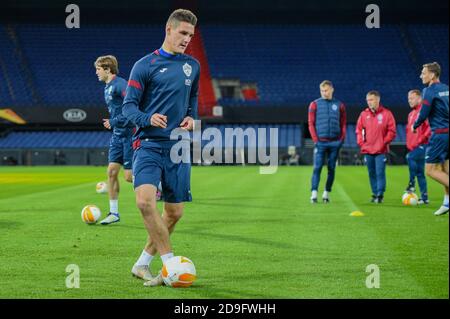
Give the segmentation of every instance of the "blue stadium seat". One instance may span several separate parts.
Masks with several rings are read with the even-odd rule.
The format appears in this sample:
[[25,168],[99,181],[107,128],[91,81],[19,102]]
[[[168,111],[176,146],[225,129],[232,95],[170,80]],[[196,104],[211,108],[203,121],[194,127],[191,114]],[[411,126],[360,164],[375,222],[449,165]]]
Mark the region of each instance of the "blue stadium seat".
[[[249,147],[249,145],[254,147],[254,144],[249,144],[248,138],[244,138],[244,145],[237,143],[236,138],[231,140],[232,136],[229,134],[233,132],[230,130],[227,136],[225,128],[232,129],[242,128],[243,133],[251,133],[250,136],[255,139],[257,145],[259,145],[259,141],[258,128],[265,129],[266,135],[266,145],[268,145],[271,138],[270,128],[274,128],[278,129],[278,138],[277,142],[279,147],[286,147],[293,145],[297,147],[301,147],[301,125],[297,124],[230,124],[232,125],[224,124],[207,124],[202,127],[203,131],[209,128],[216,128],[222,133],[222,146],[234,144],[237,147]],[[209,141],[202,141],[202,147],[211,142]],[[216,139],[213,145],[218,145],[218,141]],[[250,130],[246,131],[249,127]]]
[[397,134],[395,140],[394,138],[394,142],[401,143],[406,143],[406,125],[402,124],[397,124]]
[[[336,96],[348,105],[359,106],[365,103],[365,93],[372,89],[380,90],[382,97],[382,101],[385,105],[393,107],[405,105],[405,92],[418,85],[418,73],[410,58],[401,38],[400,28],[392,25],[368,32],[364,25],[313,25],[309,26],[299,25],[276,26],[272,25],[245,25],[233,26],[207,25],[201,27],[210,65],[212,76],[216,78],[239,78],[244,82],[257,82],[260,102],[223,99],[218,101],[224,105],[305,105],[319,96],[318,85],[324,78],[334,82],[336,89]],[[439,34],[435,37],[433,26],[421,30],[426,36],[438,38]],[[448,42],[439,49],[448,56]],[[442,33],[442,39],[448,39],[448,26]],[[233,42],[228,41],[230,34],[233,34]],[[297,36],[293,42],[292,34]]]
[[[47,132],[36,132],[14,132],[9,134],[5,137],[0,139],[0,148],[97,148],[105,148],[109,147],[109,140],[112,133],[105,131],[91,131]],[[268,145],[271,137],[270,128],[274,128],[278,129],[278,147],[286,147],[293,145],[297,147],[301,147],[301,125],[289,124],[209,124],[202,127],[203,132],[209,128],[215,128],[219,130],[222,138],[221,142],[223,147],[228,143],[237,147],[254,147],[259,144],[258,133],[258,128],[262,128],[266,130],[266,144]],[[246,133],[250,133],[251,138],[254,138],[256,144],[249,142],[248,138],[244,138],[244,145],[235,139],[232,141],[233,136],[230,134],[226,135],[226,128],[234,130],[240,128]],[[217,146],[221,143],[215,139],[212,145]],[[202,140],[202,147],[210,142]]]
[[[356,125],[354,124],[347,124],[346,133],[346,137],[344,142],[343,147],[356,148],[358,148],[355,129],[356,129]],[[395,140],[394,138],[394,142],[399,143],[406,143],[406,125],[402,124],[397,124],[396,126],[396,130],[397,134]]]
[[[408,26],[415,48],[418,52],[419,64],[423,64],[436,61],[440,64],[443,71],[441,75],[441,81],[448,84],[449,76],[449,44],[448,40],[449,32],[449,25],[421,25],[412,25]],[[417,87],[421,87],[421,83],[418,77],[417,81],[420,85]],[[417,77],[420,71],[418,70]]]
[[24,106],[32,105],[32,99],[30,90],[28,89],[26,80],[19,61],[15,53],[15,48],[6,28],[0,24],[0,108],[5,107],[9,107],[17,105]]
[[76,30],[64,28],[54,25],[18,25],[17,29],[25,53],[28,58],[30,67],[35,77],[35,82],[47,106],[53,106],[100,106],[104,106],[103,91],[104,84],[99,82],[95,74],[93,63],[98,56],[110,54],[114,55],[118,58],[119,66],[119,75],[127,79],[133,65],[136,61],[159,47],[163,41],[164,31],[160,26],[122,26],[108,25],[86,26]]
[[[417,72],[423,62],[440,61],[444,71],[442,81],[448,83],[448,25],[409,25],[408,30],[420,65],[414,64],[404,44],[400,27],[396,25],[385,25],[381,28],[369,30],[362,25],[201,25],[202,33],[211,73],[214,78],[238,78],[243,82],[257,82],[260,101],[247,101],[225,98],[218,100],[222,105],[255,107],[281,105],[303,106],[319,96],[318,84],[325,79],[333,80],[336,90],[336,96],[349,106],[360,106],[365,104],[365,93],[372,89],[380,90],[382,97],[382,103],[389,107],[405,106],[405,93],[412,88],[422,87]],[[127,78],[135,61],[158,48],[163,41],[164,31],[159,25],[88,25],[76,30],[63,28],[57,25],[36,25],[18,24],[15,28],[22,51],[28,63],[37,92],[42,98],[44,105],[57,107],[96,106],[103,107],[103,84],[98,81],[92,64],[99,55],[114,54],[118,58],[121,77]],[[0,25],[0,62],[4,65],[9,81],[3,81],[5,71],[0,72],[0,107],[12,105],[33,105],[29,87],[30,83],[26,81],[10,34],[4,25]],[[234,41],[229,41],[231,34]]]
[[109,141],[111,134],[110,132],[96,131],[92,132],[14,132],[1,139],[0,137],[0,148],[6,149],[11,148],[37,149],[44,148],[107,148],[109,145]]

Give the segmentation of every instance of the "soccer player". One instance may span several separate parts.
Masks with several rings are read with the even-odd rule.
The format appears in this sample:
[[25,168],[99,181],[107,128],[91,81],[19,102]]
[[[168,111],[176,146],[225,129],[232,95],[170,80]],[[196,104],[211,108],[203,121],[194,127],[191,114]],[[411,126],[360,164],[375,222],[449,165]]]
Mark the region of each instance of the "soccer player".
[[448,213],[449,209],[449,150],[448,146],[449,138],[449,86],[440,82],[441,66],[436,62],[424,64],[421,74],[422,83],[428,87],[423,89],[422,96],[422,107],[418,117],[411,129],[414,134],[417,134],[418,128],[428,119],[432,132],[431,138],[426,150],[425,161],[425,168],[426,174],[439,183],[444,186],[445,194],[443,204],[434,214],[437,216]]
[[370,184],[372,192],[372,197],[371,202],[376,203],[382,203],[384,198],[384,194],[386,187],[386,179],[385,168],[387,159],[386,154],[389,150],[389,145],[394,139],[396,135],[396,124],[392,112],[380,104],[380,94],[376,91],[369,91],[366,96],[368,107],[362,111],[358,119],[356,129],[357,141],[365,160],[368,169]]
[[413,134],[411,131],[411,126],[413,125],[417,118],[421,109],[421,92],[418,90],[411,90],[408,94],[408,102],[411,108],[410,112],[408,115],[406,133],[406,145],[409,152],[408,152],[406,157],[409,169],[409,182],[405,192],[415,192],[415,182],[416,176],[421,192],[421,197],[418,202],[420,204],[428,204],[427,182],[425,175],[425,149],[431,135],[431,130],[428,121],[423,122],[417,129],[417,134]]
[[108,180],[108,188],[110,207],[109,214],[99,224],[106,225],[121,221],[118,206],[118,197],[120,189],[118,177],[121,166],[123,165],[124,171],[124,177],[127,182],[132,182],[132,157],[133,153],[132,144],[133,124],[124,117],[122,113],[122,106],[127,84],[126,80],[118,76],[118,63],[116,58],[111,55],[98,57],[94,64],[99,81],[105,82],[104,96],[108,109],[110,115],[110,119],[103,119],[103,124],[105,128],[113,131],[110,141],[108,160],[109,162],[107,170]]
[[310,103],[308,115],[308,125],[311,136],[315,144],[314,155],[314,165],[311,186],[311,203],[317,203],[317,196],[320,179],[321,171],[324,164],[324,157],[327,156],[327,160],[328,174],[325,189],[322,195],[322,199],[324,203],[329,203],[329,193],[331,192],[333,183],[335,176],[335,169],[338,155],[345,138],[346,130],[346,113],[344,104],[333,97],[334,89],[331,81],[325,80],[320,85],[320,91],[321,97]]
[[[169,17],[165,28],[166,34],[162,47],[136,62],[131,72],[123,107],[123,114],[137,126],[133,144],[134,150],[133,165],[134,185],[137,205],[142,215],[149,236],[148,241],[141,255],[132,268],[132,274],[145,280],[144,286],[162,285],[161,273],[153,277],[150,271],[150,266],[155,254],[159,253],[163,264],[173,256],[169,235],[183,214],[183,202],[192,200],[190,188],[190,163],[172,161],[170,155],[171,147],[178,141],[170,140],[171,131],[178,129],[192,130],[197,111],[198,91],[200,71],[200,65],[198,61],[184,53],[194,34],[197,18],[190,10],[177,9]],[[162,217],[156,206],[156,192],[159,181],[161,180],[164,200]]]

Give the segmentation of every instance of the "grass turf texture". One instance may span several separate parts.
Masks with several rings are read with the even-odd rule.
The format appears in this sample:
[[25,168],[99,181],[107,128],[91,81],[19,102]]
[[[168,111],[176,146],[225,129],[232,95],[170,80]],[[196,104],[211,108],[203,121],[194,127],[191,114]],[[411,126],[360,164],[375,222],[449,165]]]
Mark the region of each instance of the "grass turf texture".
[[[95,194],[95,183],[106,179],[105,167],[0,167],[0,298],[7,298],[448,298],[449,277],[448,270],[449,235],[448,216],[435,217],[432,213],[442,202],[442,187],[429,180],[430,206],[406,207],[401,204],[401,196],[407,183],[407,167],[387,167],[388,184],[384,205],[369,204],[370,192],[366,167],[338,167],[336,180],[330,204],[309,204],[311,167],[281,167],[274,175],[258,175],[258,167],[194,167],[192,173],[193,202],[186,205],[185,214],[172,237],[174,253],[192,258],[197,268],[198,280],[189,289],[176,289],[165,287],[150,288],[131,276],[130,270],[142,250],[146,235],[140,215],[136,209],[132,187],[121,178],[120,209],[122,222],[110,226],[86,225],[81,221],[80,212],[84,205],[97,204],[105,217],[109,207],[107,194]],[[380,289],[366,289],[366,266],[376,263],[380,270]],[[80,269],[80,289],[66,289],[66,267],[76,263]],[[354,210],[364,211],[365,217],[348,216]],[[162,266],[158,256],[151,269],[155,272]],[[326,168],[322,173],[321,190],[326,176]]]

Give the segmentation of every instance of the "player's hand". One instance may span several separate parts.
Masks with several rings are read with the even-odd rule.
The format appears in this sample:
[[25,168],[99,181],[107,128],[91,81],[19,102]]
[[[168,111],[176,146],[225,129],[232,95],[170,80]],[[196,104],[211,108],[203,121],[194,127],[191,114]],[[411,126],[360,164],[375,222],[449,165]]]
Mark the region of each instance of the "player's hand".
[[154,114],[153,114],[150,120],[150,124],[155,127],[166,128],[167,126],[167,116],[160,114],[156,113]]
[[412,133],[416,133],[417,132],[415,128],[414,129],[414,125],[411,126],[411,131]]
[[190,131],[193,129],[194,123],[194,119],[192,117],[188,116],[184,118],[180,125],[181,128],[185,130]]
[[109,119],[103,119],[103,126],[108,129],[111,129],[111,127]]

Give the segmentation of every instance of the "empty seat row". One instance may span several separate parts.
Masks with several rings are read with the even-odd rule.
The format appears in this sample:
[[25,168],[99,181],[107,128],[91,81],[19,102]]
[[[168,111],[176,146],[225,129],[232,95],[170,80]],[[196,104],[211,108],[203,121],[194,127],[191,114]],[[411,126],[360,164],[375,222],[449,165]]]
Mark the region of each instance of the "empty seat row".
[[[381,92],[384,105],[395,107],[406,104],[405,95],[410,89],[423,87],[419,78],[419,69],[422,63],[436,61],[441,62],[444,72],[441,80],[448,83],[448,25],[411,25],[407,28],[412,47],[406,47],[402,29],[397,25],[385,25],[379,29],[368,29],[363,25],[201,25],[203,41],[212,78],[237,78],[244,82],[257,83],[258,99],[252,102],[226,98],[218,101],[223,105],[242,105],[246,106],[283,105],[303,106],[319,96],[318,84],[326,78],[335,84],[336,96],[350,106],[358,106],[365,103],[365,93],[374,89]],[[121,77],[128,78],[134,62],[160,46],[164,37],[164,30],[158,25],[89,25],[79,29],[68,29],[52,24],[43,25],[20,24],[12,28],[19,42],[14,42],[10,26],[0,25],[0,107],[15,105],[35,105],[32,93],[46,106],[62,107],[81,106],[103,106],[103,85],[96,77],[93,63],[99,55],[113,54],[118,58]],[[26,77],[25,66],[31,74],[31,79]],[[25,60],[18,59],[19,49]],[[415,61],[409,50],[416,52]]]
[[[202,127],[202,134],[201,138],[202,146],[208,145],[211,147],[254,147],[264,145],[274,147],[286,147],[292,145],[299,147],[301,146],[301,125],[286,124],[210,124]],[[13,132],[0,139],[0,148],[108,148],[111,133],[106,131],[80,131],[56,132],[35,131],[31,132]]]

